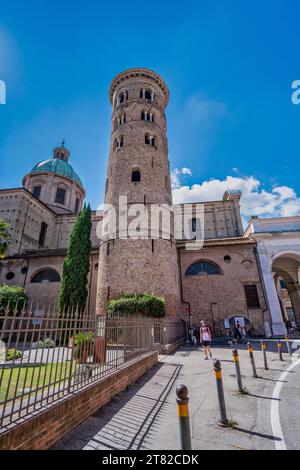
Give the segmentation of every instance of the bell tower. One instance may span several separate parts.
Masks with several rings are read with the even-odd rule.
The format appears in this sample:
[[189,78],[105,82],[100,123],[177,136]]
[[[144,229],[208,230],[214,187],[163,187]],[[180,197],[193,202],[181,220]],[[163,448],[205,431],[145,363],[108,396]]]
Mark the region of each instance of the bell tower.
[[122,215],[120,210],[120,197],[126,197],[128,214],[135,203],[143,205],[149,216],[153,210],[158,210],[163,206],[163,210],[169,212],[171,222],[168,230],[161,228],[157,229],[154,235],[150,228],[141,233],[141,238],[124,237],[122,230],[117,228],[115,239],[102,240],[100,245],[97,311],[104,314],[107,302],[123,293],[143,292],[156,294],[165,298],[167,314],[175,314],[180,311],[179,278],[176,244],[174,238],[171,208],[172,199],[166,128],[167,130],[165,111],[169,98],[169,93],[166,83],[157,73],[142,67],[124,71],[115,77],[110,86],[110,101],[112,105],[112,120],[110,149],[105,192],[105,203],[113,206],[118,214]]

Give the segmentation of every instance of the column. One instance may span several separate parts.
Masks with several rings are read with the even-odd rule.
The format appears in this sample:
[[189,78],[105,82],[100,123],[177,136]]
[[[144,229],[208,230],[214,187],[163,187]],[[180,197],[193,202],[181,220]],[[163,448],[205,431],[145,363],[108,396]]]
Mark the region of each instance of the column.
[[262,270],[263,279],[264,283],[269,306],[271,316],[272,320],[272,331],[274,336],[280,336],[286,334],[286,329],[285,325],[283,321],[282,313],[277,291],[274,280],[274,276],[271,270],[271,261],[268,255],[266,248],[259,242],[257,247]]

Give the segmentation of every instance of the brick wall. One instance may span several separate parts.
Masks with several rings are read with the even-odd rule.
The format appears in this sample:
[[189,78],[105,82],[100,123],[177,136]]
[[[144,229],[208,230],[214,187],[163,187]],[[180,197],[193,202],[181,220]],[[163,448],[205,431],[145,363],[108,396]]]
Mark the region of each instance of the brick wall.
[[63,399],[42,412],[37,413],[23,420],[19,425],[15,425],[9,430],[0,435],[0,450],[43,450],[51,448],[57,442],[83,421],[99,409],[111,401],[111,399],[144,374],[145,372],[156,364],[158,360],[158,356],[157,352],[150,352],[118,371],[83,389]]
[[[266,309],[267,307],[265,301],[253,248],[253,244],[237,244],[218,246],[205,246],[200,250],[196,251],[181,250],[181,265],[184,300],[190,302],[193,324],[198,325],[202,319],[215,328],[223,328],[223,319],[243,315],[248,319],[254,328],[254,334],[264,334],[264,320],[270,320],[270,316]],[[222,271],[222,275],[207,275],[189,276],[185,275],[186,269],[193,263],[201,260],[216,263]],[[256,285],[260,304],[260,308],[247,308],[246,297],[244,289],[244,285]],[[225,262],[224,255],[230,256],[230,262]]]

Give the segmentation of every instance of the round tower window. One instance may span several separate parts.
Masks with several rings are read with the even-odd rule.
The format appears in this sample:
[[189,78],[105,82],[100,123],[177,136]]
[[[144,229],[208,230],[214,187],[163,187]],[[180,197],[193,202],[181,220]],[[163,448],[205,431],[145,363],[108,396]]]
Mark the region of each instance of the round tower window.
[[23,274],[23,275],[27,273],[28,269],[27,267],[23,267],[21,270],[21,274]]
[[224,257],[224,261],[227,263],[230,263],[231,261],[231,257],[229,255],[225,255]]

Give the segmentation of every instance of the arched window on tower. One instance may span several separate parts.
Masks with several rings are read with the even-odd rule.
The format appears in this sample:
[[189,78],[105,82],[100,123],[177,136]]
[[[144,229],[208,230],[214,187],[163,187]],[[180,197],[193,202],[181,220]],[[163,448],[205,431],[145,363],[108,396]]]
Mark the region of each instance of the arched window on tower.
[[151,112],[146,111],[142,111],[141,114],[141,120],[142,120],[150,122],[154,122],[154,120],[153,113]]
[[139,170],[133,170],[131,176],[131,181],[135,183],[139,183],[141,180],[141,174]]
[[155,93],[150,89],[141,89],[140,92],[140,98],[143,99],[154,102]]
[[119,149],[123,147],[123,135],[121,135],[117,137],[114,142],[114,149],[118,150]]
[[128,101],[128,92],[129,91],[125,90],[123,91],[118,95],[117,104],[118,105],[127,101]]
[[186,277],[187,276],[200,275],[220,275],[223,273],[222,272],[218,265],[210,261],[206,261],[202,260],[194,263],[187,268],[185,272]]
[[118,126],[124,124],[126,121],[126,113],[123,113],[117,117],[116,121],[116,125]]
[[145,134],[145,144],[153,147],[155,146],[155,137],[148,134]]

